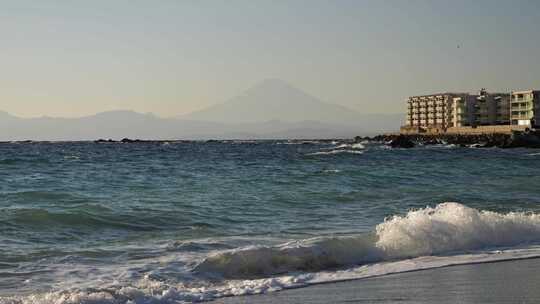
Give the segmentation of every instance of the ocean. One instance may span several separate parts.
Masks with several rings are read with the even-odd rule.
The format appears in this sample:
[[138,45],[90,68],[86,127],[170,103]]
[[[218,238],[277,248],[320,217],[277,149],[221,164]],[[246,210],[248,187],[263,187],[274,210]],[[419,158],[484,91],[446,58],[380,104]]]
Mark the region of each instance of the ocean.
[[152,303],[193,303],[225,297],[265,293],[323,283],[357,279],[415,270],[474,263],[540,257],[540,151],[532,149],[467,148],[448,145],[421,146],[411,149],[392,149],[380,142],[306,141],[195,141],[189,142],[97,143],[89,142],[0,143],[0,304],[87,303],[143,304]]

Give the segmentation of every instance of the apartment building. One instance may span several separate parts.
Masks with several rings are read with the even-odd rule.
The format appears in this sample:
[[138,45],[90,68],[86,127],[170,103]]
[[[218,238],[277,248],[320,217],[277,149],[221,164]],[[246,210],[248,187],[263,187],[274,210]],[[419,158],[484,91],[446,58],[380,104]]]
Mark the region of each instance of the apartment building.
[[452,119],[450,123],[449,127],[460,127],[471,126],[475,120],[475,112],[476,112],[474,107],[477,96],[473,95],[465,94],[460,96],[453,98],[451,106],[451,111]]
[[512,125],[532,127],[540,127],[540,91],[534,90],[528,90],[524,91],[515,91],[511,92],[510,103],[510,120]]
[[484,89],[482,89],[473,101],[473,112],[474,117],[471,117],[470,126],[506,125],[510,124],[510,94],[506,93],[489,93]]
[[406,128],[413,130],[434,130],[443,131],[450,127],[454,124],[453,106],[455,98],[461,98],[466,100],[468,95],[467,93],[441,93],[437,94],[416,96],[411,96],[407,101],[407,109]]
[[466,127],[490,126],[497,125],[510,125],[510,94],[506,93],[491,93],[483,89],[477,95],[466,93],[444,93],[409,97],[407,101],[407,113],[406,124],[402,131],[415,132],[429,131],[442,132],[446,132],[449,128]]

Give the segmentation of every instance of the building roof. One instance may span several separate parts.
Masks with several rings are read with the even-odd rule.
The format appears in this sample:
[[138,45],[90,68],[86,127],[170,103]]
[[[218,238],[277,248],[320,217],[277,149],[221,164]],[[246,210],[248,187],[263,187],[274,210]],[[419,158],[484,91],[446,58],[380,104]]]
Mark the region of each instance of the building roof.
[[530,89],[528,90],[516,91],[512,91],[511,94],[518,94],[533,93],[540,92],[540,90]]
[[409,98],[427,97],[437,96],[454,95],[466,95],[470,93],[460,92],[445,92],[443,93],[435,93],[431,94],[419,95],[410,96]]

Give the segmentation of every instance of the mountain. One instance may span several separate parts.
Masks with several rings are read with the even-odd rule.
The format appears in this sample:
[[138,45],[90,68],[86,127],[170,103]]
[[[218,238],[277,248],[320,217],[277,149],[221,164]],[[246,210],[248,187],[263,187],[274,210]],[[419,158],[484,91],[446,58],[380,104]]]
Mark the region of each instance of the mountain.
[[357,121],[361,114],[343,106],[326,103],[298,89],[279,79],[267,79],[249,89],[242,94],[227,101],[180,117],[182,119],[228,123],[248,123],[261,122],[273,120],[278,120],[290,122],[309,121],[316,121],[328,123],[353,124]]
[[152,114],[144,114],[128,111],[112,111],[79,118],[52,118],[48,117],[32,118],[22,118],[0,113],[0,141],[19,140],[92,140],[100,138],[119,140],[123,138],[146,139],[241,139],[322,138],[349,138],[362,133],[356,127],[338,125],[311,121],[295,122],[271,121],[259,123],[240,123],[232,124],[185,120],[160,118]]
[[326,103],[295,88],[280,80],[272,79],[264,81],[248,90],[243,94],[226,102],[186,115],[174,118],[161,118],[150,113],[144,114],[131,111],[112,111],[79,118],[53,118],[49,117],[29,118],[18,118],[0,110],[0,140],[92,140],[100,138],[122,139],[126,137],[144,139],[275,139],[302,138],[306,139],[321,138],[348,138],[358,135],[373,135],[379,133],[399,130],[404,114],[361,114],[345,107]]

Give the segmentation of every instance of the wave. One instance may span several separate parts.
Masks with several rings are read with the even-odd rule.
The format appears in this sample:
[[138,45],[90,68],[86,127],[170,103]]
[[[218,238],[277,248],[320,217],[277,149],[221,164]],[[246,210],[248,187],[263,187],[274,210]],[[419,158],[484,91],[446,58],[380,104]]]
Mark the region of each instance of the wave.
[[103,228],[115,228],[142,231],[160,230],[158,226],[147,223],[136,223],[128,220],[120,215],[115,215],[111,214],[107,215],[103,214],[111,209],[101,205],[83,205],[81,210],[74,210],[67,212],[54,212],[50,210],[37,208],[29,208],[13,209],[8,212],[8,220],[25,226],[36,227],[41,229],[59,226]]
[[[275,144],[280,145],[318,145],[323,143],[323,142],[315,140],[287,140],[289,141],[282,142],[278,142]],[[333,141],[332,143],[334,143]]]
[[[456,265],[511,260],[540,257],[540,247],[533,247],[540,239],[540,214],[515,212],[505,214],[478,210],[456,203],[444,203],[436,206],[411,211],[404,215],[397,215],[386,219],[371,232],[347,237],[317,238],[297,241],[275,246],[251,246],[240,249],[223,250],[214,244],[208,244],[201,249],[218,249],[192,269],[192,274],[204,277],[200,285],[190,282],[173,282],[156,279],[148,274],[138,281],[126,285],[118,284],[100,286],[87,290],[73,289],[33,295],[0,299],[1,304],[47,304],[98,303],[102,304],[177,303],[190,303],[213,300],[220,297],[257,294],[316,284],[371,277],[395,273]],[[194,245],[190,243],[179,243],[176,249],[181,251]]]
[[106,286],[85,290],[74,289],[35,294],[24,296],[0,297],[0,303],[6,304],[139,304],[196,303],[210,301],[225,297],[252,295],[279,291],[286,289],[303,287],[316,284],[362,279],[398,273],[469,264],[536,258],[540,258],[540,248],[533,249],[520,249],[501,251],[491,251],[474,254],[466,254],[450,256],[437,256],[425,257],[359,266],[337,271],[324,271],[316,273],[299,273],[260,279],[244,280],[229,280],[221,284],[198,287],[180,283],[176,284],[153,279],[148,275],[132,286]]
[[321,151],[306,154],[311,156],[324,155],[345,154],[363,154],[362,150],[366,148],[362,143],[356,143],[354,144],[341,144],[331,147],[326,148],[322,148]]
[[353,150],[347,150],[337,149],[339,150],[321,151],[320,151],[312,153],[306,154],[310,156],[325,155],[346,154],[363,154],[363,151]]
[[352,144],[351,147],[354,149],[365,149],[365,147],[363,143],[354,143],[356,144]]
[[439,148],[439,149],[443,148],[450,149],[454,148],[458,148],[459,146],[455,144],[437,144],[433,145],[425,145],[423,146],[429,149],[435,149]]
[[338,169],[326,169],[321,172],[323,173],[339,173],[342,171]]
[[356,143],[352,144],[341,144],[337,145],[337,143],[335,146],[327,148],[323,148],[322,150],[330,150],[349,149],[355,149],[359,150],[361,149],[365,149],[365,145],[362,143]]
[[487,211],[481,211],[456,203],[444,203],[437,206],[411,211],[403,216],[394,216],[377,225],[374,232],[350,237],[332,238],[318,238],[293,242],[273,247],[252,247],[222,252],[207,258],[195,268],[195,272],[215,274],[228,278],[254,278],[296,271],[318,271],[331,268],[448,253],[516,245],[540,241],[540,214],[514,212],[506,214]]
[[33,158],[29,157],[27,158],[21,157],[19,158],[6,158],[0,159],[0,165],[8,165],[29,164],[46,164],[51,163],[49,159],[34,157]]

